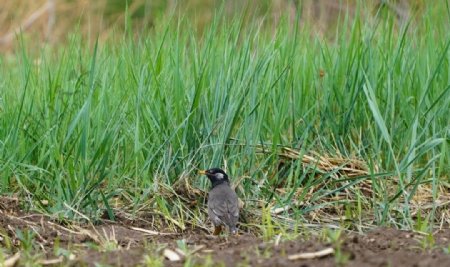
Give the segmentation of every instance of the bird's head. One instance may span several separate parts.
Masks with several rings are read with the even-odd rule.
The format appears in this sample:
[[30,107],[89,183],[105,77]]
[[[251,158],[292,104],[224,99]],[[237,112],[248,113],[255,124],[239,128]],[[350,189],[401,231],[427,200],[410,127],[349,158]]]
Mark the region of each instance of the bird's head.
[[228,176],[222,169],[218,168],[211,168],[211,169],[199,171],[199,174],[202,174],[207,176],[211,182],[213,186],[213,187],[218,184],[225,182],[229,182]]

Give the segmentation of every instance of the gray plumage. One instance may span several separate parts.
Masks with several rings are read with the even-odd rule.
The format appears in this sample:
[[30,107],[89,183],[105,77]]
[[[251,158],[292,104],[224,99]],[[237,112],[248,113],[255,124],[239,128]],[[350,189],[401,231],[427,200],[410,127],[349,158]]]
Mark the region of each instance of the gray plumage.
[[228,227],[231,233],[234,234],[237,232],[236,225],[238,221],[239,215],[239,205],[238,198],[235,192],[231,188],[228,182],[224,182],[213,187],[209,193],[208,202],[208,213],[209,217],[215,226],[223,225]]
[[232,234],[236,234],[237,230],[236,226],[239,218],[239,202],[238,197],[234,190],[230,186],[228,176],[224,171],[218,168],[214,168],[198,172],[207,176],[211,182],[212,186],[208,196],[208,214],[215,227],[214,235],[220,234],[222,226],[226,226]]

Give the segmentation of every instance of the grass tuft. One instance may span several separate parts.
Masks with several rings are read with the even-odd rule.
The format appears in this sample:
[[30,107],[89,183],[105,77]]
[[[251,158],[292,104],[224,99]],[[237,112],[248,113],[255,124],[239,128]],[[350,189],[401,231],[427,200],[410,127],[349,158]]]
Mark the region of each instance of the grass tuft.
[[[339,23],[334,42],[312,34],[306,23],[296,27],[286,18],[280,19],[276,32],[255,23],[246,22],[240,17],[228,22],[217,18],[199,35],[193,26],[182,19],[168,21],[149,34],[132,41],[130,30],[118,43],[98,42],[92,49],[74,34],[66,47],[49,47],[35,54],[27,50],[30,44],[24,41],[15,58],[0,57],[0,193],[14,193],[26,200],[27,208],[52,214],[61,220],[97,221],[104,218],[113,219],[120,210],[137,217],[143,211],[157,213],[171,228],[181,231],[192,225],[205,228],[206,216],[204,206],[208,181],[197,176],[197,170],[215,166],[225,168],[245,205],[243,225],[262,225],[268,239],[281,228],[327,225],[333,228],[345,219],[350,221],[347,227],[366,228],[374,224],[393,225],[402,228],[423,228],[425,224],[448,220],[449,161],[448,144],[450,130],[448,112],[450,103],[449,66],[450,33],[444,30],[445,25],[433,23],[433,15],[429,12],[415,23],[396,24],[392,15],[381,13],[369,20],[346,18]],[[272,214],[270,207],[284,209]],[[442,33],[436,36],[430,28]]]

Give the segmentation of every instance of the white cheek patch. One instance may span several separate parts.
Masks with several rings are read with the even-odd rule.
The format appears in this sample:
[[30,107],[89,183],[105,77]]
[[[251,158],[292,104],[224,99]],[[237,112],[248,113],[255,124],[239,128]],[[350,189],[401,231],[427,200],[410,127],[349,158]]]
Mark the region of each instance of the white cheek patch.
[[224,178],[224,175],[221,173],[217,173],[216,172],[215,177],[220,180]]

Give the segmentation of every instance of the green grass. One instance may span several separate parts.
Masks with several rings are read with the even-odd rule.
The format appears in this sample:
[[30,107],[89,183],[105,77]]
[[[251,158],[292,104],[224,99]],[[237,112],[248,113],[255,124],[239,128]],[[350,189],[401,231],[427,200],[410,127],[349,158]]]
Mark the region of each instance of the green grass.
[[[26,202],[28,208],[50,213],[61,219],[82,219],[97,220],[104,212],[113,220],[115,207],[132,212],[144,207],[160,213],[177,227],[184,228],[187,222],[198,224],[205,221],[204,207],[189,208],[183,195],[176,194],[174,188],[185,185],[206,190],[209,186],[208,180],[196,174],[197,170],[215,166],[225,168],[235,182],[239,181],[237,192],[244,202],[250,223],[259,223],[262,214],[257,202],[270,203],[275,207],[291,205],[289,212],[266,218],[279,221],[270,225],[270,235],[278,234],[276,226],[303,227],[301,222],[308,222],[312,212],[319,215],[312,224],[326,217],[339,223],[342,215],[358,224],[393,225],[404,228],[414,228],[414,214],[420,208],[411,201],[425,191],[432,208],[420,212],[434,223],[439,215],[437,202],[449,188],[449,167],[450,39],[447,24],[434,22],[450,20],[445,4],[438,19],[430,12],[400,27],[394,18],[387,16],[376,17],[371,20],[342,20],[332,41],[316,37],[308,25],[293,27],[286,19],[274,30],[259,27],[257,23],[242,26],[240,18],[227,23],[217,19],[201,36],[185,21],[170,21],[135,40],[126,34],[119,43],[101,42],[92,49],[75,35],[66,46],[44,48],[37,55],[27,52],[32,43],[24,42],[15,55],[0,57],[0,193],[18,193]],[[342,173],[340,164],[325,172],[314,162],[308,165],[299,160],[287,161],[283,172],[278,171],[281,147],[292,148],[301,155],[321,155],[328,158],[361,159],[368,167],[368,174],[352,178]],[[371,194],[364,194],[362,185],[371,187]],[[118,197],[123,205],[116,207],[112,204]]]

